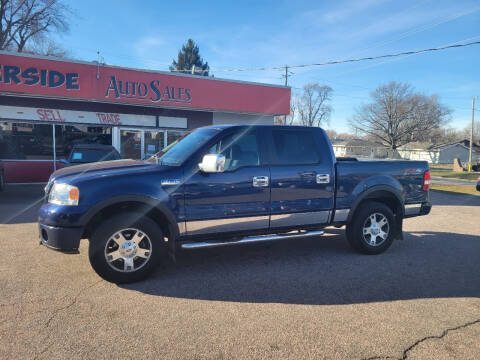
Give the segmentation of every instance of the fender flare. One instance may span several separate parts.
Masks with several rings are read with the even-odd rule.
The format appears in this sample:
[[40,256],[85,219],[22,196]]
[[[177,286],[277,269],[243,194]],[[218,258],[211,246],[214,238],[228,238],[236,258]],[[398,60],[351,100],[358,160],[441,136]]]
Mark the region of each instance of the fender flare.
[[361,193],[353,203],[348,215],[347,219],[347,223],[350,223],[354,214],[358,207],[362,202],[364,200],[370,195],[375,192],[380,191],[384,191],[392,194],[398,201],[400,205],[401,211],[401,220],[404,216],[404,200],[402,194],[400,190],[392,186],[386,185],[374,185]]
[[168,207],[157,199],[143,195],[120,195],[99,202],[92,206],[82,217],[80,221],[81,225],[84,227],[102,210],[112,205],[127,202],[138,202],[155,209],[159,211],[167,218],[168,222],[167,226],[174,240],[178,238],[179,234],[179,228],[174,214]]

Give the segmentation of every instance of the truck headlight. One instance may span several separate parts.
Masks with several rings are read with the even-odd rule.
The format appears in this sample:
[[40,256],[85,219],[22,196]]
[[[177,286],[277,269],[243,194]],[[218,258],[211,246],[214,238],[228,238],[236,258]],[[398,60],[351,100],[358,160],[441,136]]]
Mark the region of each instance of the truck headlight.
[[60,205],[78,205],[79,197],[79,189],[76,187],[68,184],[60,183],[54,183],[52,188],[49,194],[48,201],[50,203]]

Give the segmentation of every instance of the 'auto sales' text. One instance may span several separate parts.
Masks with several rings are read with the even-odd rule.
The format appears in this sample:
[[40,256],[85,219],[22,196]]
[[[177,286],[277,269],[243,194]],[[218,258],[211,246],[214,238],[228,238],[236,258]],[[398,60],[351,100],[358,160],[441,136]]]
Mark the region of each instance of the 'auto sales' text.
[[162,84],[157,80],[153,80],[148,83],[132,81],[117,80],[116,76],[111,76],[105,95],[108,99],[112,93],[116,99],[123,98],[129,98],[148,99],[152,102],[158,102],[162,101],[169,102],[173,102],[190,103],[192,98],[190,89],[188,88],[174,87]]

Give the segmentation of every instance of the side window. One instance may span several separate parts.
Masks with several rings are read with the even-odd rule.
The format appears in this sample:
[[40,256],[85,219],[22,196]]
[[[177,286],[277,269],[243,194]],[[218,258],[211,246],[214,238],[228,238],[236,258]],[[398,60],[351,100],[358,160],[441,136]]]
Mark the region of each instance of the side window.
[[320,159],[314,137],[312,132],[304,130],[273,130],[272,133],[275,156],[274,165],[298,165],[319,163]]
[[223,154],[226,158],[224,171],[231,171],[241,167],[250,166],[257,166],[260,164],[258,147],[257,142],[257,131],[249,131],[247,132],[242,132],[229,135],[223,138],[209,149],[208,153],[215,154]]

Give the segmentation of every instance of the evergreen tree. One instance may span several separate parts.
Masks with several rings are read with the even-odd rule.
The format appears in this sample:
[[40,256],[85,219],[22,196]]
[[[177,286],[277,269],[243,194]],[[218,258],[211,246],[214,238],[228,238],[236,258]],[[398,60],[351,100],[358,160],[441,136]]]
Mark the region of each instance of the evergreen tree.
[[[187,43],[183,45],[181,49],[178,53],[177,60],[173,60],[172,65],[169,67],[170,71],[181,70],[190,70],[191,72],[193,66],[195,66],[195,74],[206,76],[208,76],[208,72],[209,68],[208,62],[204,62],[199,53],[199,48],[192,39],[188,39]],[[181,72],[185,73],[184,71]]]

